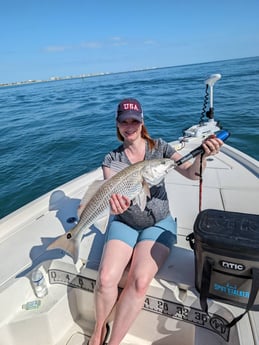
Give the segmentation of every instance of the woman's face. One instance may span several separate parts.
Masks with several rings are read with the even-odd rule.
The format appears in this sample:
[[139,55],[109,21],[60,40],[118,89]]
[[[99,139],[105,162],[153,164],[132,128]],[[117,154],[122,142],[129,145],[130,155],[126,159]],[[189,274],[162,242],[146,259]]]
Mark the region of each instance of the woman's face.
[[140,137],[141,137],[141,132],[143,123],[133,119],[128,119],[126,120],[121,122],[117,122],[117,126],[119,130],[120,133],[124,139],[125,140],[129,141],[133,141]]

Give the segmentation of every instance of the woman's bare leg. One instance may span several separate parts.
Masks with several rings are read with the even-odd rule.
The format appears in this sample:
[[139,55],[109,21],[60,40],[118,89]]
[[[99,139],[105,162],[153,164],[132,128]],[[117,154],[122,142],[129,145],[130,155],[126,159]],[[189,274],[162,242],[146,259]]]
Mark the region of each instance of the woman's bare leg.
[[169,253],[169,249],[162,244],[151,241],[143,241],[138,243],[134,251],[131,265],[126,284],[123,291],[120,296],[116,306],[115,318],[109,343],[109,345],[119,345],[142,308],[144,303],[146,292],[151,281],[159,269],[165,261]]
[[95,328],[89,343],[91,345],[101,345],[106,331],[106,321],[110,314],[118,298],[118,285],[124,271],[132,255],[133,248],[121,241],[117,240],[111,240],[106,243],[100,267],[95,290],[95,299],[96,321]]

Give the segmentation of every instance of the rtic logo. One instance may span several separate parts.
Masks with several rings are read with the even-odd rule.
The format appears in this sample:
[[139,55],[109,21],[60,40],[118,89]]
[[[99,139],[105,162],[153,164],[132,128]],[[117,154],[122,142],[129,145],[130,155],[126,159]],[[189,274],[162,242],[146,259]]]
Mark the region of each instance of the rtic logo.
[[225,268],[234,270],[238,271],[242,271],[245,270],[245,266],[243,264],[230,262],[222,260],[219,262],[222,267]]

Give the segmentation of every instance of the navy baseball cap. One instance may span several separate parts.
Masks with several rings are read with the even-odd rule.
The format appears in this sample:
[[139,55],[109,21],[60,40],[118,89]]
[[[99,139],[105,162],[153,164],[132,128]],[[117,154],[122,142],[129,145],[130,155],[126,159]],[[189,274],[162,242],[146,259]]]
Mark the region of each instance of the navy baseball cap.
[[116,114],[116,119],[118,122],[122,122],[128,119],[132,119],[136,120],[140,122],[143,122],[143,113],[141,105],[136,99],[132,98],[128,98],[121,101],[118,106]]

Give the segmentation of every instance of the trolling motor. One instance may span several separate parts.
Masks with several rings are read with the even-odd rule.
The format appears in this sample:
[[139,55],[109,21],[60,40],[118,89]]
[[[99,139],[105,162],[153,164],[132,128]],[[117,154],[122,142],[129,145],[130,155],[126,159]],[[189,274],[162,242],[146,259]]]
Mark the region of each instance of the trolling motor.
[[[213,134],[221,129],[218,122],[217,123],[214,119],[213,94],[213,88],[216,82],[221,78],[221,74],[211,74],[205,81],[206,87],[203,107],[199,123],[198,125],[195,125],[183,131],[183,137],[180,138],[180,140],[188,141],[191,138],[204,138],[211,134]],[[208,111],[206,111],[208,101],[208,97],[210,93],[210,106]],[[209,120],[205,122],[204,120],[205,114]],[[208,91],[209,88],[209,93]]]
[[[224,141],[228,138],[230,134],[228,131],[222,130],[220,132],[221,126],[220,128],[219,123],[214,120],[213,94],[213,88],[216,82],[221,78],[221,74],[213,74],[205,80],[206,87],[204,101],[199,124],[191,127],[183,131],[183,137],[179,138],[182,149],[184,147],[184,143],[191,140],[195,141],[195,139],[201,141],[209,136],[213,134],[218,138]],[[203,154],[204,150],[202,145],[200,145],[176,162],[177,167],[182,164],[188,160],[194,158],[199,154]],[[203,179],[202,174],[202,155],[200,161],[199,184],[199,213],[202,208],[202,183]],[[206,111],[208,100],[209,93],[208,92],[208,88],[210,92],[210,107],[208,111]],[[204,118],[206,114],[208,119],[205,123]]]
[[213,88],[215,83],[220,79],[221,79],[221,75],[219,74],[212,74],[207,80],[206,78],[205,85],[206,83],[206,88],[210,87],[210,107],[209,111],[207,111],[206,115],[209,119],[213,119],[214,117],[213,97]]

